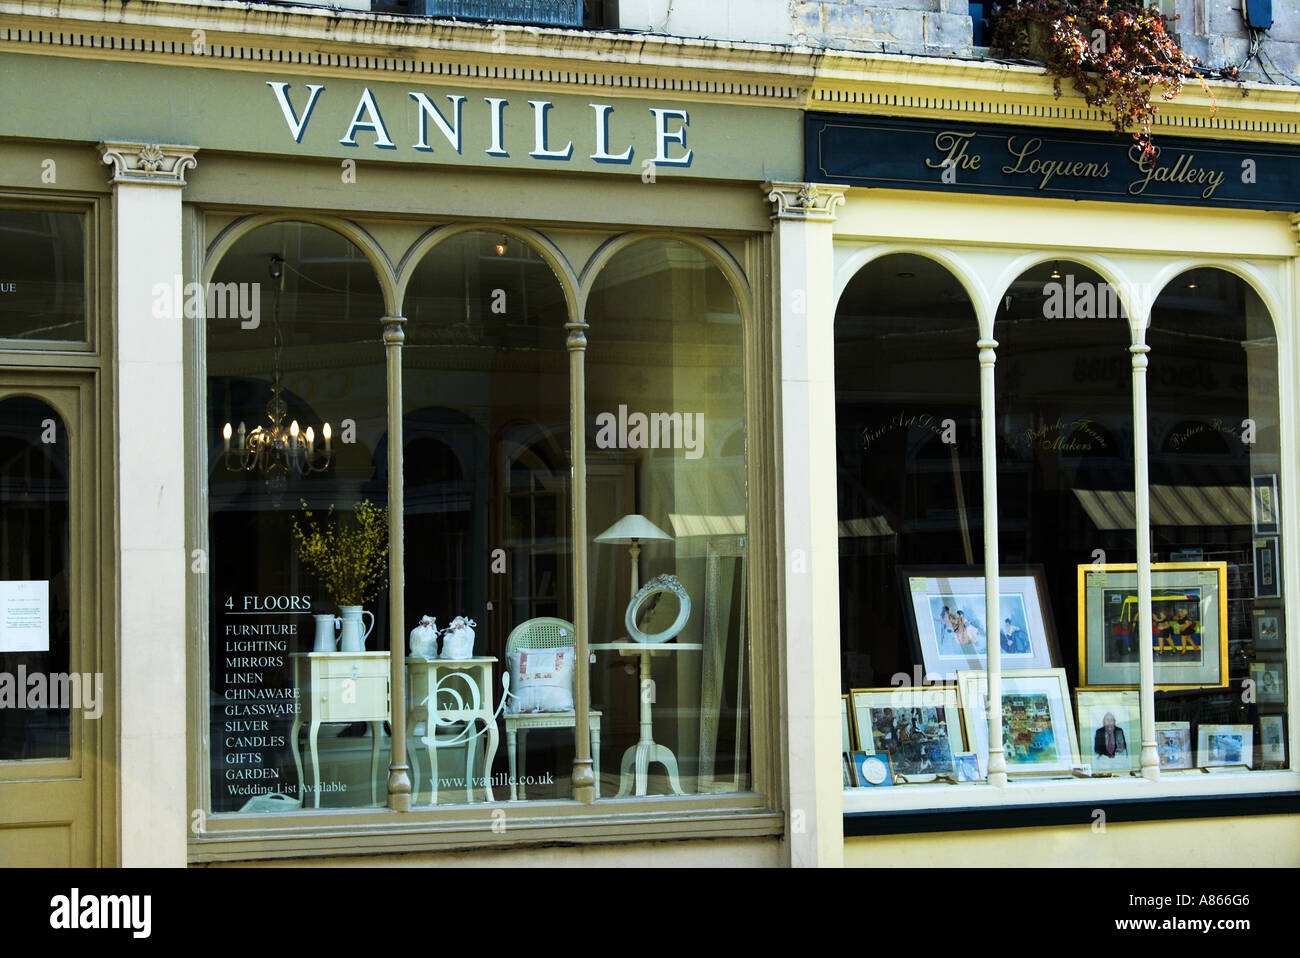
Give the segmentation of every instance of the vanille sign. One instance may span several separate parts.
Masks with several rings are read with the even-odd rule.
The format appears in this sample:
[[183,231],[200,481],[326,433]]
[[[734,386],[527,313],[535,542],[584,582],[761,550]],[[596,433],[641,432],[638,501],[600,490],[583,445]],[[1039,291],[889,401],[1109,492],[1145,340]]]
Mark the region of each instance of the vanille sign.
[[[508,158],[527,149],[526,156],[539,161],[572,162],[576,150],[573,140],[551,133],[552,100],[528,100],[526,109],[531,112],[531,138],[525,142],[513,142],[506,112],[522,110],[504,97],[482,97],[482,105],[471,103],[483,122],[474,124],[483,135],[479,143],[467,144],[465,115],[468,98],[462,94],[446,94],[441,102],[420,91],[408,91],[403,107],[412,113],[416,135],[405,147],[421,153],[452,152],[461,156],[464,150],[481,148],[487,157]],[[339,145],[356,148],[365,145],[382,150],[398,150],[379,101],[368,86],[336,118]],[[685,109],[650,107],[642,128],[650,133],[654,154],[644,159],[659,167],[690,167],[694,151],[686,146],[690,115]],[[305,84],[305,89],[295,91],[289,82],[271,81],[265,82],[284,119],[289,137],[299,144],[316,118],[316,110],[330,99],[325,84]],[[611,104],[589,103],[591,113],[583,117],[592,130],[590,159],[596,163],[631,165],[636,154],[635,146],[626,140],[615,142],[611,129],[616,108]],[[575,116],[564,116],[565,125],[574,124]],[[395,107],[387,103],[390,113]]]

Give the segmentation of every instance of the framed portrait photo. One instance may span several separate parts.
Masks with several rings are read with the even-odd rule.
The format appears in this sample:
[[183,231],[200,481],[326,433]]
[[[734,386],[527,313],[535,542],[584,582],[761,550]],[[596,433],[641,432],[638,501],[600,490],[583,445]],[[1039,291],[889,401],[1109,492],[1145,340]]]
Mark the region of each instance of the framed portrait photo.
[[853,719],[859,734],[860,750],[868,754],[888,754],[894,775],[953,775],[954,769],[953,756],[964,750],[956,686],[933,686],[914,688],[862,689],[850,691]]
[[[1064,668],[1007,670],[1001,675],[1003,748],[1008,775],[1069,775],[1072,769],[1080,764],[1076,746],[1077,740],[1067,681]],[[987,771],[989,750],[986,673],[982,670],[959,672],[958,687],[967,738],[979,758],[980,767]]]
[[1280,521],[1277,474],[1252,476],[1252,507],[1254,535],[1259,536],[1277,536],[1280,530]]
[[1257,609],[1253,610],[1253,637],[1256,651],[1265,651],[1282,650],[1283,644],[1282,614],[1280,609]]
[[1151,622],[1140,621],[1136,564],[1079,565],[1078,570],[1079,662],[1081,683],[1086,686],[1136,686],[1139,681],[1139,641],[1150,641],[1154,652],[1155,686],[1163,689],[1225,687],[1228,680],[1226,562],[1192,562],[1184,563],[1156,563],[1151,566],[1152,600]]
[[954,682],[958,670],[986,669],[988,641],[999,642],[1003,670],[1018,668],[1054,668],[1061,663],[1042,566],[1007,568],[1000,573],[998,622],[990,622],[982,567],[901,567],[899,571],[909,633],[917,658],[922,664],[928,681]]
[[1285,663],[1281,661],[1258,661],[1250,665],[1250,675],[1254,685],[1255,701],[1262,704],[1282,704],[1285,700]]
[[1205,768],[1243,765],[1249,768],[1253,767],[1253,725],[1198,725],[1198,766]]
[[852,752],[853,773],[856,787],[877,787],[894,785],[894,774],[888,754],[869,754],[863,751]]
[[1189,769],[1194,767],[1194,757],[1191,736],[1190,722],[1185,721],[1155,722],[1155,733],[1159,766],[1163,770]]
[[1286,762],[1285,735],[1285,723],[1283,715],[1266,715],[1260,717],[1261,757],[1261,763],[1269,766],[1280,767],[1284,766]]
[[1139,712],[1139,691],[1125,689],[1081,689],[1076,690],[1077,717],[1081,760],[1095,771],[1132,771],[1140,768],[1141,748],[1141,726]]

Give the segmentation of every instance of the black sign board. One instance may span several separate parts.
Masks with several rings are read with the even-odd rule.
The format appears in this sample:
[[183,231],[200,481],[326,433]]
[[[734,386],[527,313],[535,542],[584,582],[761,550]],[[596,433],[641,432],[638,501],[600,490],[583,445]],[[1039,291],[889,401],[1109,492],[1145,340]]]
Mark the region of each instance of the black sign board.
[[1156,160],[1145,159],[1130,135],[1043,128],[816,113],[806,115],[806,180],[855,186],[1093,200],[1300,211],[1300,148],[1281,144],[1229,142],[1155,134]]

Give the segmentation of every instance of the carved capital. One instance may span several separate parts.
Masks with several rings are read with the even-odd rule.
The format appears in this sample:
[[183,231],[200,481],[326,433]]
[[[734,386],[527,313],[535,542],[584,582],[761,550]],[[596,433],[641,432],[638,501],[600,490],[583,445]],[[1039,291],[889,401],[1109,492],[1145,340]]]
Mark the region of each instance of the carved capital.
[[834,222],[835,210],[845,202],[844,192],[848,187],[836,184],[788,182],[768,182],[762,186],[773,206],[772,218],[778,220],[799,220],[813,222]]
[[1292,213],[1290,216],[1290,226],[1298,244],[1300,244],[1300,213]]
[[97,148],[104,163],[113,167],[113,172],[110,178],[111,183],[132,183],[171,186],[186,186],[185,171],[195,167],[198,147],[134,142],[106,141],[98,144]]

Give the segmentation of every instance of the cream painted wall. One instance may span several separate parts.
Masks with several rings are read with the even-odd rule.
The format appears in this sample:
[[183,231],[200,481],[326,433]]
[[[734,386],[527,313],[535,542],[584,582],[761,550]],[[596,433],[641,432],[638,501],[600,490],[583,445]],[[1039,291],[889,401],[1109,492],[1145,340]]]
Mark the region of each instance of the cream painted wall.
[[270,867],[369,867],[382,866],[405,867],[585,867],[642,866],[679,868],[778,867],[783,863],[779,839],[735,841],[715,840],[540,848],[526,847],[505,850],[487,849],[450,853],[279,860],[260,863],[234,863],[234,867],[260,864]]
[[712,0],[708,2],[675,2],[671,0],[619,0],[619,26],[624,29],[639,30],[684,37],[726,38],[730,40],[782,43],[791,43],[794,24],[790,0]]
[[1117,867],[1300,867],[1300,815],[1289,815],[1110,824],[1104,832],[1093,832],[1091,825],[899,835],[845,839],[844,864],[848,867],[888,867],[924,865],[928,867],[992,866],[997,867]]

